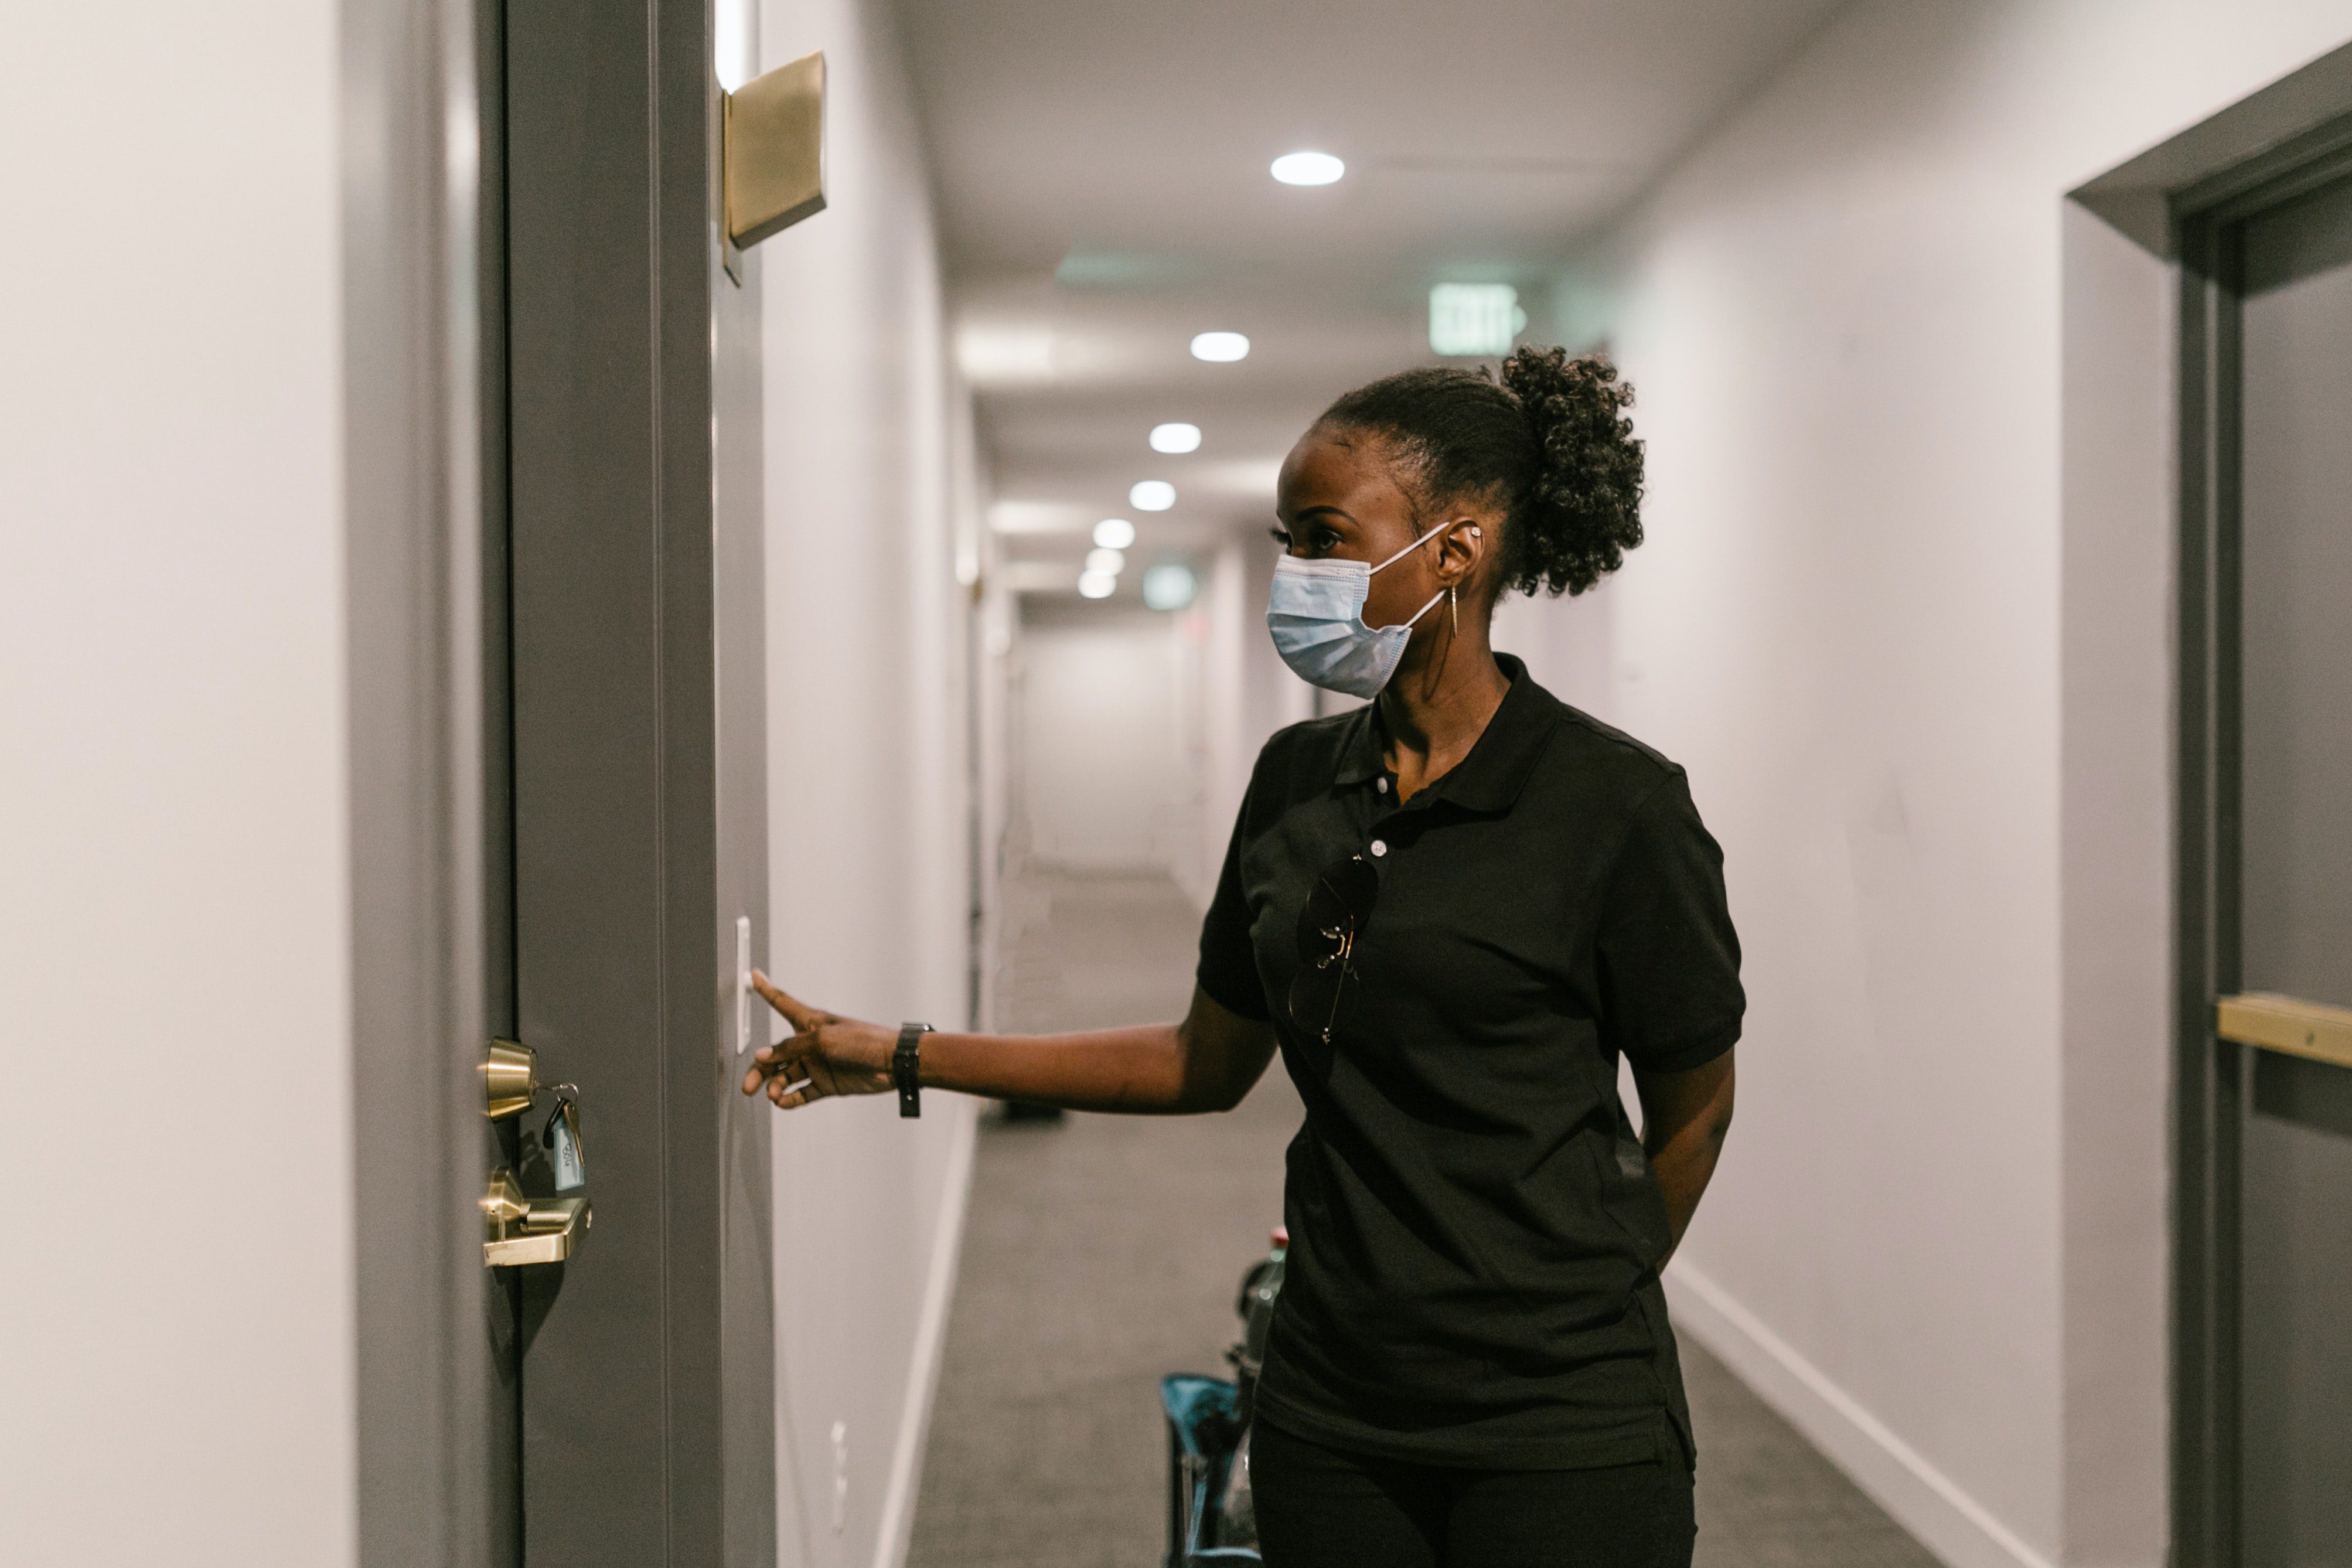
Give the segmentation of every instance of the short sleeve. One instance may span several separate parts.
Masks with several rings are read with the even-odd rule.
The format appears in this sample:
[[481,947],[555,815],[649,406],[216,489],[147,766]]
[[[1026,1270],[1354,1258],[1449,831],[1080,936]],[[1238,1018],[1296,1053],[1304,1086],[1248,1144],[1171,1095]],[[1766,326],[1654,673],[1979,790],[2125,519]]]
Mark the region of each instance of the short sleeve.
[[1733,1047],[1739,1036],[1746,1001],[1738,975],[1739,948],[1727,907],[1720,848],[1702,823],[1679,772],[1639,806],[1604,885],[1597,941],[1605,1039],[1639,1071],[1676,1072],[1705,1065]]
[[1227,1010],[1244,1017],[1263,1021],[1271,1018],[1250,935],[1251,916],[1241,878],[1240,851],[1247,806],[1245,803],[1236,820],[1213,900],[1202,923],[1196,978],[1200,989]]

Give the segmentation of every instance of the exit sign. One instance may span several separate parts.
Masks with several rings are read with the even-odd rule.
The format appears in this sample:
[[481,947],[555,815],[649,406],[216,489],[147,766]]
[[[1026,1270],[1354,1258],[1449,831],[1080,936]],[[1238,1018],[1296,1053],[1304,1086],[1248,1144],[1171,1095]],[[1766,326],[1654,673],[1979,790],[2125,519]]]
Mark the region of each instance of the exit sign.
[[1516,288],[1506,284],[1437,284],[1431,289],[1429,306],[1429,335],[1432,351],[1441,355],[1475,356],[1507,354],[1528,319],[1518,304]]

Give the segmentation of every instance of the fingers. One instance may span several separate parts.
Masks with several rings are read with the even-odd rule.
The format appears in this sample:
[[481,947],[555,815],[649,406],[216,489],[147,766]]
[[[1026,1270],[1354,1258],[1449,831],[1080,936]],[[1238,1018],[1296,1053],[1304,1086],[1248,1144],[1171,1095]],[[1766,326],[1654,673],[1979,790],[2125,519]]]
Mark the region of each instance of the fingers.
[[767,1095],[779,1110],[796,1109],[829,1093],[821,1075],[813,1073],[795,1081],[795,1073],[781,1072],[771,1079],[767,1087]]
[[773,1046],[761,1047],[755,1055],[755,1065],[746,1073],[741,1090],[748,1096],[762,1091],[781,1110],[795,1109],[831,1092],[818,1034],[814,1029],[793,1036]]
[[802,1060],[781,1060],[756,1067],[747,1074],[740,1088],[746,1096],[765,1091],[772,1102],[787,1108],[817,1097],[823,1090],[813,1093],[796,1092],[814,1088],[815,1080],[810,1070],[811,1064]]
[[765,1001],[792,1026],[796,1034],[811,1032],[823,1022],[826,1016],[803,1005],[774,986],[761,971],[753,969],[751,977],[753,987]]
[[813,1030],[793,1035],[775,1044],[760,1047],[753,1055],[753,1065],[747,1072],[742,1082],[742,1092],[748,1095],[758,1093],[763,1084],[788,1083],[805,1076],[813,1060],[822,1059],[819,1034]]

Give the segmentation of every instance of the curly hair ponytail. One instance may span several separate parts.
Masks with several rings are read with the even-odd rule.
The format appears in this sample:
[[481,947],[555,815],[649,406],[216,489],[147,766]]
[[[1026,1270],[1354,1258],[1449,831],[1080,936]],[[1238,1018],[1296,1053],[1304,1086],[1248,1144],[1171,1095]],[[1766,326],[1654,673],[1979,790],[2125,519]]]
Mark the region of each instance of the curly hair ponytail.
[[1332,405],[1319,423],[1383,437],[1412,468],[1423,511],[1468,495],[1495,505],[1506,515],[1500,565],[1501,585],[1526,593],[1580,594],[1622,565],[1624,552],[1640,544],[1644,450],[1626,415],[1634,393],[1605,358],[1528,346],[1517,350],[1503,363],[1499,383],[1485,369],[1428,368],[1400,373],[1349,393]]

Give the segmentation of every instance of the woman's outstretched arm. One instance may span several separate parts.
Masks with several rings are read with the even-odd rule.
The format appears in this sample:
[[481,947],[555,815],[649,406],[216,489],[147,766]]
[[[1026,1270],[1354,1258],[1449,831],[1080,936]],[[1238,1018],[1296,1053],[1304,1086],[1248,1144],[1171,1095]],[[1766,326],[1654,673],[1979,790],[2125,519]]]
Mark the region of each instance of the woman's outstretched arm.
[[[923,1085],[986,1097],[1088,1110],[1170,1115],[1228,1110],[1238,1104],[1262,1074],[1276,1047],[1272,1026],[1234,1014],[1196,988],[1188,1016],[1180,1023],[1034,1036],[930,1033],[922,1039]],[[794,1032],[788,1039],[760,1050],[741,1087],[747,1095],[764,1091],[782,1109],[794,1109],[822,1097],[888,1091],[897,1028],[845,1017],[798,1003],[755,971],[753,985]]]

